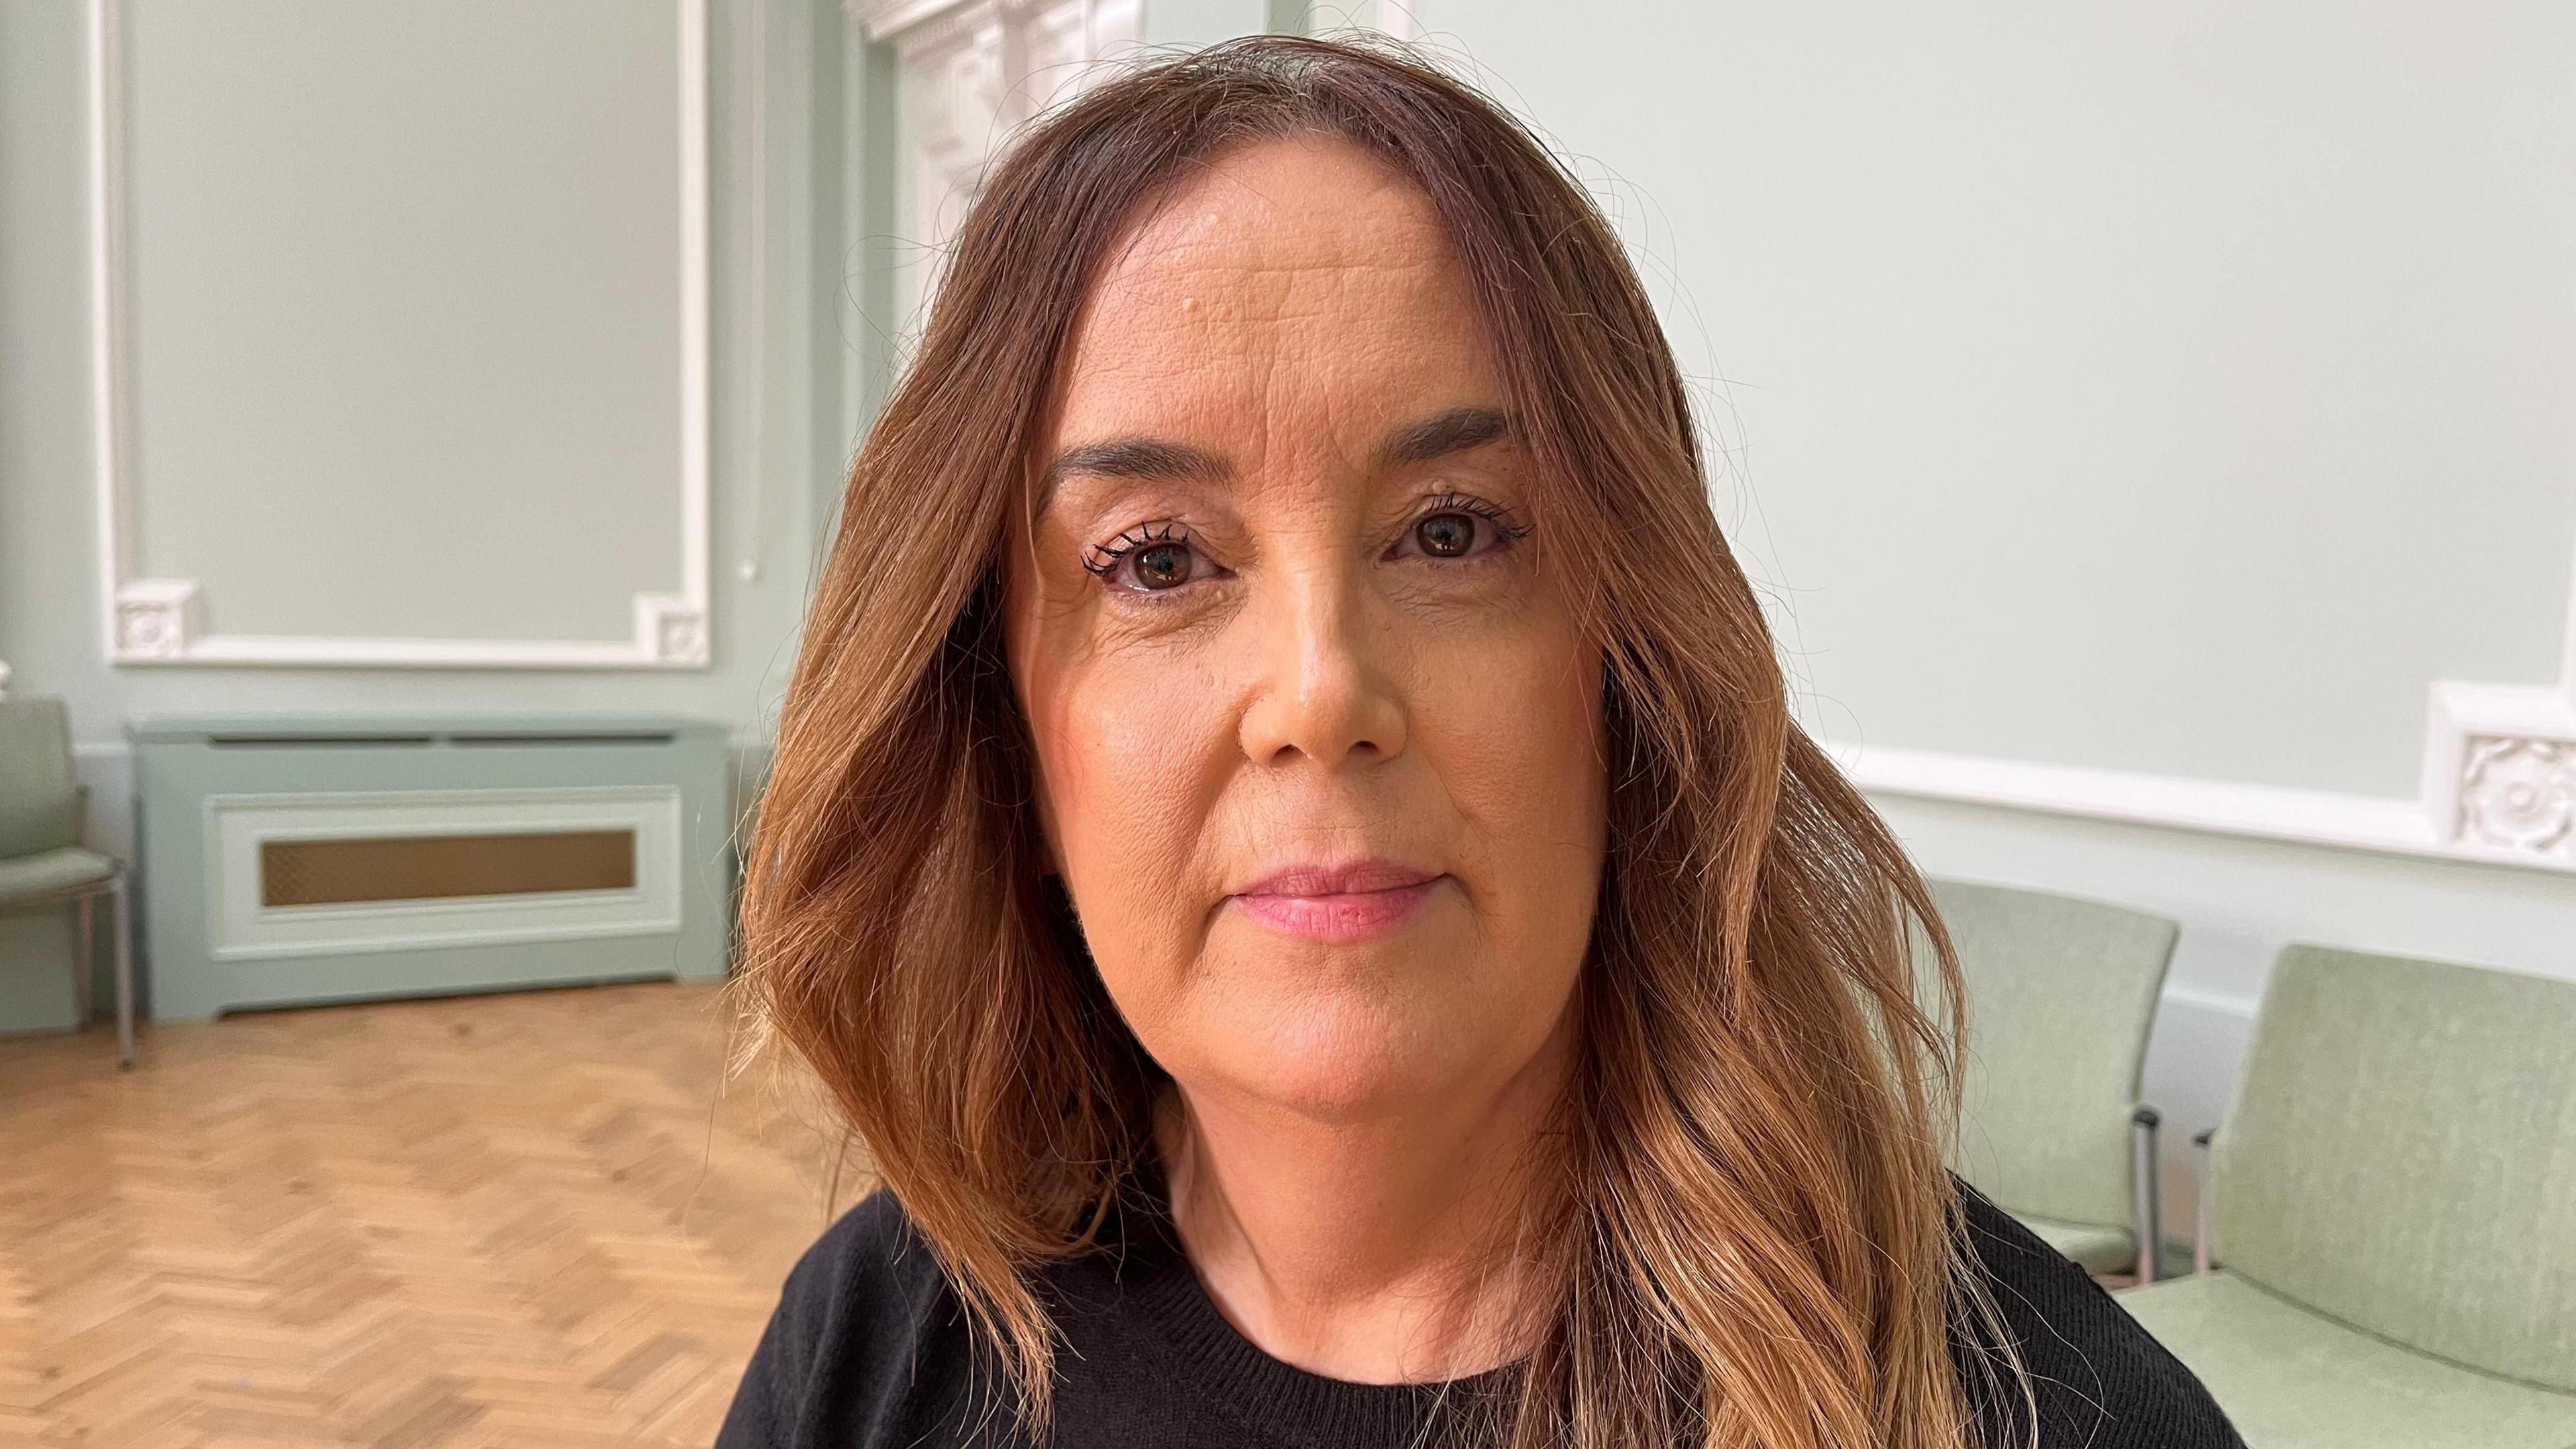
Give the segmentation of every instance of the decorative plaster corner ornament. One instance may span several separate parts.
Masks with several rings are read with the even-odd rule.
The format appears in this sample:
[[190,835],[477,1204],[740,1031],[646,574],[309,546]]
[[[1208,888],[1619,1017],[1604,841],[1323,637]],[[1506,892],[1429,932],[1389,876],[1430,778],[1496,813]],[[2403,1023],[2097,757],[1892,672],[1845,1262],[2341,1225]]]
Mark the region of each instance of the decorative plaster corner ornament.
[[638,638],[648,641],[655,661],[663,665],[695,667],[709,663],[710,642],[705,611],[690,598],[679,595],[638,594],[636,601]]
[[115,594],[115,631],[116,657],[120,660],[175,660],[185,658],[197,634],[197,585],[191,580],[147,579],[125,582]]
[[2554,686],[2504,685],[2446,681],[2432,685],[2424,773],[2425,803],[2437,840],[2481,859],[2519,861],[2565,869],[2576,868],[2576,598],[2572,598],[2561,677]]
[[2576,818],[2576,741],[2488,736],[2468,739],[2459,798],[2459,829],[2465,840],[2517,851],[2564,853]]

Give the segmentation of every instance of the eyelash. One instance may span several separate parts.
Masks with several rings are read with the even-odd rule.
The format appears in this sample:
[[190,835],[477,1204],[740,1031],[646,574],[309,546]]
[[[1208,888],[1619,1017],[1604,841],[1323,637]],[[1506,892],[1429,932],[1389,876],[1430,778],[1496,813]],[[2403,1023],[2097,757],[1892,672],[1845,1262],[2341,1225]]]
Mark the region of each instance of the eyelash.
[[1527,536],[1531,526],[1522,523],[1506,508],[1474,495],[1448,493],[1428,500],[1406,524],[1406,537],[1426,519],[1444,513],[1463,513],[1479,518],[1492,525],[1505,547]]
[[1119,561],[1135,550],[1157,544],[1174,542],[1188,544],[1192,537],[1176,524],[1165,522],[1131,528],[1105,544],[1092,545],[1082,566],[1097,577],[1105,578],[1114,571]]
[[[1479,518],[1494,528],[1504,548],[1528,536],[1532,527],[1519,521],[1507,508],[1473,495],[1449,492],[1427,500],[1407,522],[1401,538],[1408,537],[1425,519],[1447,513],[1462,513]],[[1190,544],[1192,536],[1178,524],[1166,521],[1132,527],[1106,543],[1091,545],[1081,563],[1086,571],[1105,581],[1115,572],[1121,559],[1140,549],[1166,543]],[[1480,557],[1456,562],[1482,561]]]

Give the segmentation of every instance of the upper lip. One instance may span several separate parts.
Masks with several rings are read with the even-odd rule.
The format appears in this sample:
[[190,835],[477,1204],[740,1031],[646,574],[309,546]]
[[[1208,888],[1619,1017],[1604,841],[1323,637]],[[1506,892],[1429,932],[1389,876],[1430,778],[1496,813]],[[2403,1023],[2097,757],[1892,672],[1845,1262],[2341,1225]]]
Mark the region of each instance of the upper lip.
[[1418,885],[1438,879],[1443,873],[1388,861],[1371,859],[1335,864],[1296,864],[1276,870],[1239,889],[1235,894],[1307,897],[1387,891]]

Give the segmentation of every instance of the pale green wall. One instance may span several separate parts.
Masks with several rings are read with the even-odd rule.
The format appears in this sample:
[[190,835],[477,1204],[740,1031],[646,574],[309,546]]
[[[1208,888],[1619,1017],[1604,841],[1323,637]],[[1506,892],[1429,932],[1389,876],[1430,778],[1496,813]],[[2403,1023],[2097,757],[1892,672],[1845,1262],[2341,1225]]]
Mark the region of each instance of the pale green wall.
[[1148,45],[1196,47],[1241,35],[1269,32],[1301,32],[1306,28],[1308,7],[1304,0],[1145,0],[1144,37]]
[[633,634],[631,593],[680,581],[680,275],[678,34],[669,5],[604,0],[313,7],[302,0],[135,0],[124,28],[127,206],[136,575],[197,580],[214,630],[258,634],[618,639]]
[[[1731,467],[1718,486],[1722,520],[1771,601],[1812,728],[1872,745],[2413,798],[2431,680],[2544,684],[2556,677],[2576,517],[2576,11],[2555,3],[2202,6],[1647,1],[1576,8],[1530,0],[1417,0],[1430,40],[1570,151],[1630,240]],[[2576,975],[2576,881],[2560,873],[2445,863],[1882,795],[1876,801],[1929,871],[2085,894],[2174,915],[2184,926],[2147,1076],[2179,1144],[2221,1111],[2273,953],[2295,939]]]
[[1725,510],[1747,563],[1778,597],[1821,730],[1885,745],[2378,795],[2414,795],[2429,680],[2548,684],[2556,673],[2576,513],[2576,95],[2576,9],[2542,0],[2460,9],[2439,3],[2061,6],[2028,1],[1785,4],[1644,0],[1582,8],[1523,0],[1420,0],[1423,19],[1586,164],[1635,242],[1720,437],[1741,447]]

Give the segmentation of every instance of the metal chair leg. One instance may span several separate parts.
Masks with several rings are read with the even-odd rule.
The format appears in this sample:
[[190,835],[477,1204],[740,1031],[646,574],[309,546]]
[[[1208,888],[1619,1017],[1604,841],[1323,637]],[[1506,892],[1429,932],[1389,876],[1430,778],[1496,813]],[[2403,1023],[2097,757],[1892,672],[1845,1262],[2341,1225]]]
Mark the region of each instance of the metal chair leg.
[[2195,1229],[2194,1270],[2197,1275],[2210,1272],[2213,1260],[2209,1221],[2211,1150],[2215,1128],[2194,1135],[2193,1144],[2197,1151],[2198,1178],[2195,1207]]
[[93,1020],[94,1010],[92,973],[94,964],[94,910],[97,897],[95,892],[84,892],[75,899],[76,943],[74,977],[76,1015],[74,1031],[86,1031]]
[[2153,1107],[2140,1105],[2133,1113],[2133,1167],[2137,1242],[2136,1281],[2141,1286],[2157,1281],[2161,1240],[2158,1137],[2161,1116]]
[[112,882],[115,941],[115,980],[117,997],[119,1069],[132,1069],[135,1057],[134,988],[132,965],[132,933],[129,873],[120,867]]

